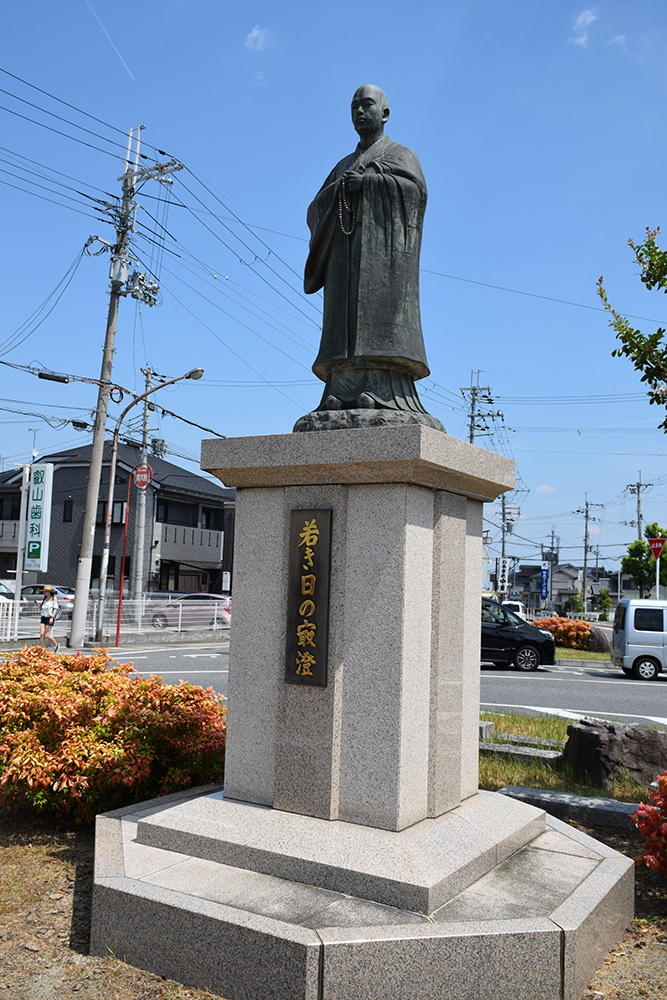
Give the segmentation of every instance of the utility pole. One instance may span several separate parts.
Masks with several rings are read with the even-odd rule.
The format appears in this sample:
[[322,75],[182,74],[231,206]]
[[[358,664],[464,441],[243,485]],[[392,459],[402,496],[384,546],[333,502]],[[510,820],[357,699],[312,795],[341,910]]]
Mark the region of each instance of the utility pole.
[[[142,597],[143,585],[146,507],[146,489],[139,489],[137,499],[133,561],[132,597],[136,600]],[[148,456],[148,440],[151,403],[145,397],[143,409],[143,418],[141,464],[146,464]],[[152,378],[155,373],[149,365],[142,370],[145,375],[145,393],[149,393],[152,383]]]
[[[551,531],[551,535],[549,555],[549,592],[548,594],[549,608],[553,610],[553,585],[554,567],[557,563],[556,546],[555,526],[552,526]],[[542,557],[544,562],[544,549],[542,546]]]
[[587,499],[586,493],[584,506],[573,513],[578,514],[584,514],[585,518],[584,547],[583,584],[582,590],[583,606],[584,614],[587,610],[587,574],[589,543],[589,521],[596,521],[598,519],[590,515],[589,510],[590,506],[602,507],[605,505],[590,503]]
[[470,387],[459,387],[463,395],[470,394],[469,435],[469,442],[474,443],[475,436],[486,436],[492,433],[485,422],[488,419],[503,418],[503,412],[479,411],[479,402],[489,405],[493,404],[490,386],[480,386],[478,381],[482,370],[477,370],[477,378],[476,385],[473,381],[474,371],[471,371]]
[[633,484],[627,484],[626,489],[631,493],[635,493],[636,495],[637,517],[636,522],[638,535],[637,536],[640,541],[642,538],[642,522],[641,499],[641,490],[651,487],[653,484],[642,483],[641,478],[641,469],[638,472],[638,481]]
[[139,166],[140,133],[144,126],[139,126],[136,131],[133,167],[131,161],[133,129],[129,130],[123,176],[117,179],[122,182],[122,197],[120,210],[109,204],[108,211],[116,217],[116,242],[111,248],[111,263],[110,274],[111,286],[89,471],[85,508],[75,587],[75,598],[69,644],[74,647],[81,646],[85,638],[85,629],[93,556],[95,529],[101,477],[113,358],[120,297],[129,294],[151,305],[155,303],[158,289],[154,282],[147,281],[146,275],[137,273],[129,274],[130,256],[130,237],[136,205],[133,200],[138,184],[154,178],[166,181],[165,175],[181,169],[183,165],[172,159],[166,164],[156,163],[154,168]]

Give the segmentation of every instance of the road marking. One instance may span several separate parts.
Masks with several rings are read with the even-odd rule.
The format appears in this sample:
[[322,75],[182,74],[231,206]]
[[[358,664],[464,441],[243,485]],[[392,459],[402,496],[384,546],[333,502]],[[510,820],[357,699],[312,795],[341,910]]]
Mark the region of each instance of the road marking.
[[183,654],[183,658],[205,658],[214,659],[220,654],[214,653],[191,653],[189,654]]
[[586,718],[592,719],[606,717],[614,719],[621,718],[626,718],[635,720],[642,719],[667,727],[667,718],[646,716],[639,713],[632,714],[600,711],[595,713],[584,711],[575,712],[571,710],[550,707],[501,704],[495,702],[491,703],[481,703],[479,707],[488,709],[492,707],[503,709],[518,709],[526,711],[538,712],[542,714],[554,715],[575,720]]
[[216,649],[222,651],[228,652],[229,640],[216,643],[182,644],[169,643],[152,645],[147,648],[115,647],[108,651],[120,655],[134,655],[140,653],[150,653],[163,652],[175,648],[180,650],[189,649]]
[[[645,687],[647,681],[637,681],[627,677],[620,676],[607,678],[603,677],[589,678],[580,678],[580,683],[597,685],[602,684],[620,684],[626,687],[630,685]],[[543,672],[533,672],[534,678],[539,676],[541,685],[549,681],[559,683],[561,678],[551,677]],[[499,679],[507,678],[516,679],[516,675],[509,675],[506,673],[499,673],[485,672],[481,677],[491,677]],[[576,675],[579,676],[579,671]]]
[[218,670],[201,670],[179,671],[159,671],[159,676],[165,676],[169,675],[180,676],[192,675],[201,676],[207,674],[213,674],[217,675],[222,674],[227,674],[229,670],[223,669]]

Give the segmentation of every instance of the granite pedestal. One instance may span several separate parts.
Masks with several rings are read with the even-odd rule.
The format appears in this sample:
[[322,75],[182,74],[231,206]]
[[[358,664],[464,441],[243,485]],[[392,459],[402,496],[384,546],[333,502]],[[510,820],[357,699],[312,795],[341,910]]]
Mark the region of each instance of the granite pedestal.
[[[395,998],[477,1000],[574,1000],[632,916],[633,863],[550,818],[540,809],[493,793],[477,792],[482,505],[513,485],[513,464],[426,425],[341,430],[203,442],[201,466],[237,489],[233,626],[230,653],[228,735],[225,787],[184,793],[98,817],[92,949],[102,954],[109,945],[125,960],[236,1000],[334,1000]],[[290,511],[331,510],[328,683],[320,688],[285,683]]]

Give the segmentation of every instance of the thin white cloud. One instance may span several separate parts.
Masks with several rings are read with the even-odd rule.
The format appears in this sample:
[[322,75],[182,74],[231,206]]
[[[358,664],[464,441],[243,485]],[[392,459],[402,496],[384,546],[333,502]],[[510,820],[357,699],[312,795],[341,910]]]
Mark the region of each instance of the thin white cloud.
[[258,25],[256,25],[247,35],[244,42],[244,46],[252,52],[261,52],[271,47],[274,43],[267,29],[262,28]]
[[609,46],[619,46],[625,53],[627,50],[626,37],[624,33],[616,36],[610,40],[607,44]]
[[571,44],[577,45],[581,47],[587,47],[589,36],[588,27],[600,18],[595,8],[586,8],[580,14],[575,17],[573,26],[574,34],[569,40]]
[[553,494],[557,492],[557,488],[548,484],[543,484],[536,488],[538,493],[547,494]]

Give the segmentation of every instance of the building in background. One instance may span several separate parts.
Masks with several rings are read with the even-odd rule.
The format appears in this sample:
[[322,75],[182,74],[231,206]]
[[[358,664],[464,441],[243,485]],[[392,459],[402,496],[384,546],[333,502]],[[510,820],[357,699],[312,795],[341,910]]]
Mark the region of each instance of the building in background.
[[[235,492],[157,456],[150,456],[149,461],[154,477],[146,496],[146,529],[142,541],[144,550],[142,591],[203,591],[217,593],[230,590],[233,567],[233,531]],[[74,587],[81,538],[91,445],[41,456],[40,463],[54,463],[54,479],[48,573],[24,573],[24,584],[49,582]],[[0,474],[0,579],[12,586],[15,578],[19,525],[21,469]],[[134,466],[141,462],[140,445],[119,444],[111,531],[108,588],[113,592],[119,589],[128,480]],[[109,477],[111,443],[106,441],[97,516],[91,585],[98,588]],[[136,487],[131,484],[124,588],[129,586],[135,549]]]

